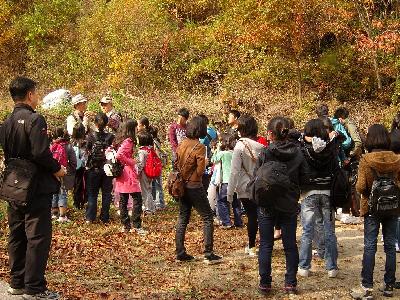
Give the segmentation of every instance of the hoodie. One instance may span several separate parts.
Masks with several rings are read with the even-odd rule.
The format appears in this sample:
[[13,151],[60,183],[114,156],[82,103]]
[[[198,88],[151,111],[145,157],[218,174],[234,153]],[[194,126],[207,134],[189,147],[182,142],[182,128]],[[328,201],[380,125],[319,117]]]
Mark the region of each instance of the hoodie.
[[356,188],[357,192],[361,194],[360,209],[360,215],[364,216],[368,215],[368,199],[370,195],[371,190],[374,179],[374,174],[373,170],[379,173],[393,173],[399,183],[400,177],[400,156],[391,151],[373,151],[362,156],[360,160],[358,172],[358,179],[356,184]]
[[335,142],[329,142],[327,143],[319,139],[314,138],[312,143],[305,142],[303,145],[302,150],[303,155],[307,164],[307,173],[306,180],[301,187],[302,193],[307,193],[314,190],[325,191],[330,191],[332,179],[332,175],[335,169],[339,168],[338,160],[336,159],[337,155],[337,151]]
[[343,136],[344,139],[341,145],[344,151],[346,151],[350,149],[352,145],[352,140],[343,124],[340,123],[339,119],[333,118],[331,120],[334,130]]
[[269,148],[265,150],[261,156],[260,161],[258,165],[259,166],[265,162],[273,160],[277,160],[286,164],[291,182],[295,183],[297,185],[304,181],[307,174],[307,165],[300,149],[297,145],[290,141],[280,141],[270,144]]

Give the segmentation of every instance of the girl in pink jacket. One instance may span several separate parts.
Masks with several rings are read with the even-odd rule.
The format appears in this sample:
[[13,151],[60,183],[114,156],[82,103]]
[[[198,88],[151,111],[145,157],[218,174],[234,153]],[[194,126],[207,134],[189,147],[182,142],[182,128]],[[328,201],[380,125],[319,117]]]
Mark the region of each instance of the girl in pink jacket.
[[127,119],[120,127],[115,138],[115,145],[119,145],[116,158],[124,165],[123,173],[120,177],[116,178],[115,185],[115,192],[120,193],[120,198],[119,205],[121,221],[123,225],[122,231],[127,232],[131,231],[131,221],[128,212],[128,200],[130,194],[133,200],[132,220],[133,230],[139,234],[145,234],[146,232],[142,227],[141,215],[142,213],[142,201],[141,190],[138,176],[136,163],[133,156],[136,140],[135,131],[136,133],[137,122],[131,119]]

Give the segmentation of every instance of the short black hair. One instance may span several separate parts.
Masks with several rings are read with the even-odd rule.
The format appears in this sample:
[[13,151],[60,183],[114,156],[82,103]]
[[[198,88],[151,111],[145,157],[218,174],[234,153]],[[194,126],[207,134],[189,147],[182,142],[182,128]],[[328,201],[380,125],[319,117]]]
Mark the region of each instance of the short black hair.
[[207,125],[209,124],[209,118],[204,114],[199,114],[198,116],[202,118],[203,118]]
[[374,124],[369,127],[368,130],[365,143],[365,148],[366,148],[368,152],[370,152],[375,149],[378,150],[388,150],[390,149],[391,141],[389,133],[387,129],[383,125],[379,124]]
[[94,123],[98,128],[100,132],[104,131],[105,128],[108,123],[108,118],[106,114],[101,112],[100,112],[96,114],[94,118]]
[[315,111],[318,117],[319,118],[328,117],[329,115],[329,109],[327,105],[326,104],[322,104],[318,106]]
[[309,121],[305,124],[304,131],[304,135],[308,137],[317,137],[322,139],[325,141],[329,141],[329,136],[324,124],[322,120],[320,119],[313,119]]
[[241,114],[238,110],[232,109],[229,111],[229,114],[231,114],[237,119],[239,119],[241,115]]
[[23,101],[26,97],[28,93],[28,92],[36,90],[37,82],[29,78],[20,76],[12,80],[9,86],[9,88],[10,94],[14,102]]
[[191,139],[195,139],[204,138],[207,134],[207,125],[203,118],[199,116],[195,116],[188,122],[186,132],[186,137]]
[[279,116],[278,116],[271,119],[268,124],[267,129],[269,131],[273,134],[275,140],[278,141],[282,141],[286,139],[288,135],[289,131],[289,123],[287,119],[283,117]]
[[319,118],[323,123],[326,130],[328,130],[330,132],[334,131],[334,128],[332,123],[329,117],[321,117],[323,118]]
[[184,108],[180,108],[178,111],[178,115],[179,115],[185,118],[185,119],[189,119],[189,111],[188,109],[183,107]]
[[153,137],[150,132],[149,132],[146,130],[140,130],[137,135],[139,146],[152,146],[153,144]]
[[65,127],[61,126],[58,126],[53,130],[51,134],[51,138],[54,140],[59,139],[63,139],[67,140],[69,136],[68,137],[68,133]]
[[236,139],[234,135],[226,133],[222,133],[220,136],[221,144],[220,149],[223,151],[229,150],[233,150],[236,144]]
[[337,118],[347,119],[349,115],[349,111],[344,107],[341,107],[337,108],[334,114],[334,118],[339,119]]
[[243,115],[238,118],[237,122],[238,126],[238,130],[241,136],[241,137],[252,138],[256,138],[258,133],[258,127],[257,122],[253,116],[246,114]]

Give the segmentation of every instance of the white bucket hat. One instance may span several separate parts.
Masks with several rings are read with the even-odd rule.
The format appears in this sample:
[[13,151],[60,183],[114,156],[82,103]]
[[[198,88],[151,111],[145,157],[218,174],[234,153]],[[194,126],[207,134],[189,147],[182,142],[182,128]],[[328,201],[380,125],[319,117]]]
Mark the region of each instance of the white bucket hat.
[[71,103],[73,106],[79,103],[83,102],[87,102],[87,99],[81,94],[77,94],[79,95],[74,96],[71,101]]

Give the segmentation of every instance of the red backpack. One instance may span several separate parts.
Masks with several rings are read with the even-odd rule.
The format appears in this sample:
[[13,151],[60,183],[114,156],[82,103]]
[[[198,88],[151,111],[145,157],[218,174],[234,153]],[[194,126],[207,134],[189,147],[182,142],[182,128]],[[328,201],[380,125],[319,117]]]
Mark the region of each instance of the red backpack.
[[155,151],[152,147],[147,147],[145,148],[148,153],[145,164],[144,168],[144,172],[148,178],[153,179],[157,178],[161,175],[162,171],[162,163],[160,159]]
[[68,165],[68,160],[66,148],[66,143],[62,142],[56,142],[52,144],[51,143],[50,150],[53,154],[53,158],[57,160],[62,166],[67,167]]

